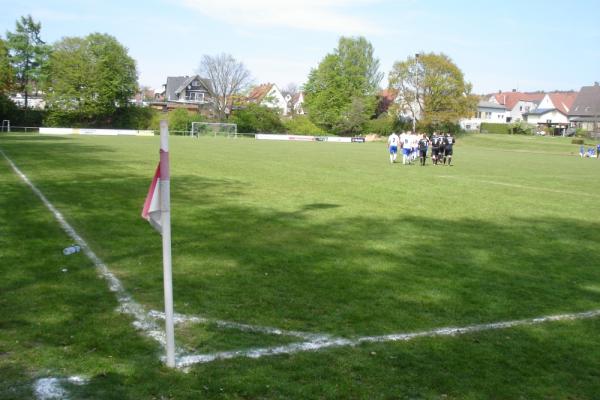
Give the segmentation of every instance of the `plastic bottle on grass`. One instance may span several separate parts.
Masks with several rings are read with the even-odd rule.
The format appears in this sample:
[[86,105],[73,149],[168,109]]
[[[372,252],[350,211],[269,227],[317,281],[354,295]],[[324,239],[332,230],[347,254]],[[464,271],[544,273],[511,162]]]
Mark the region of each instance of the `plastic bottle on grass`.
[[76,253],[80,251],[81,249],[79,245],[72,245],[68,247],[67,246],[64,250],[63,248],[63,253],[64,255],[68,255]]

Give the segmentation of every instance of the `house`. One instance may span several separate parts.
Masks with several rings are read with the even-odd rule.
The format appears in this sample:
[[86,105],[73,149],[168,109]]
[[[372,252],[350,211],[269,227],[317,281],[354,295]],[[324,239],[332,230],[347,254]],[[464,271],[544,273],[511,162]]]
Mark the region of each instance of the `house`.
[[586,86],[582,87],[568,113],[568,116],[571,126],[584,129],[590,132],[594,132],[598,137],[600,134],[600,84],[597,82],[592,86]]
[[563,135],[569,126],[568,113],[575,100],[577,92],[554,92],[545,95],[536,109],[523,114],[523,120],[530,124],[536,125],[540,128],[545,127],[552,129],[554,135]]
[[279,89],[274,83],[266,83],[255,87],[252,89],[246,99],[248,102],[266,106],[266,107],[279,109],[283,115],[287,115],[289,111],[288,103]]
[[285,94],[284,97],[287,103],[287,107],[290,114],[295,115],[304,115],[305,113],[303,108],[304,98],[304,92],[301,91],[294,94]]
[[505,106],[498,103],[482,100],[478,102],[476,114],[472,118],[460,120],[459,124],[463,130],[471,131],[480,129],[482,123],[507,123],[507,110]]
[[[46,104],[42,92],[38,92],[34,94],[28,94],[27,103],[27,107],[30,109],[34,109],[43,110]],[[9,96],[10,100],[20,108],[25,108],[25,95],[22,93],[16,93]]]
[[211,84],[210,80],[202,78],[197,74],[192,76],[187,76],[167,77],[167,81],[164,87],[164,91],[161,95],[162,101],[154,101],[149,104],[155,108],[165,108],[169,109],[184,108],[193,111],[197,111],[207,115],[211,115],[213,102],[211,94]]
[[536,109],[546,94],[542,92],[536,93],[525,93],[519,92],[514,89],[510,92],[504,92],[500,91],[496,94],[490,96],[488,101],[504,106],[507,112],[506,117],[506,123],[524,121],[523,114]]

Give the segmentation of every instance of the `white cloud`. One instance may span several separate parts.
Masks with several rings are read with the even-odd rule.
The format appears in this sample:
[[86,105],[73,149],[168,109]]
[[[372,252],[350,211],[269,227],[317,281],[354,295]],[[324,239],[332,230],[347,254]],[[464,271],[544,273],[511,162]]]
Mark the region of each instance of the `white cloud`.
[[282,0],[183,0],[183,4],[209,17],[237,25],[252,27],[281,27],[304,30],[334,32],[344,34],[376,34],[381,32],[381,28],[364,18],[353,16],[350,11],[350,7],[372,5],[381,0],[306,0],[300,1]]

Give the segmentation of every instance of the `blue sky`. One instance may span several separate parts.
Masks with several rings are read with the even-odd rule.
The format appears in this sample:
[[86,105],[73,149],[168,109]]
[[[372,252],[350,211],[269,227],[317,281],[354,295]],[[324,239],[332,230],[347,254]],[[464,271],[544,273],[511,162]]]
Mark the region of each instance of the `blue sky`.
[[274,82],[283,88],[290,83],[303,84],[311,68],[316,67],[326,54],[334,49],[340,36],[365,36],[373,45],[386,77],[395,61],[403,60],[417,52],[442,52],[450,56],[473,85],[475,93],[488,93],[500,90],[561,90],[576,89],[600,80],[600,2],[596,0],[547,1],[537,0],[469,1],[407,0],[120,0],[89,1],[85,0],[0,0],[0,35],[4,37],[7,30],[14,30],[15,22],[20,16],[29,14],[42,23],[42,39],[51,44],[65,36],[83,36],[93,32],[109,33],[129,49],[129,53],[137,62],[140,83],[158,89],[168,76],[190,75],[196,73],[202,54],[229,53],[247,66],[257,83]]

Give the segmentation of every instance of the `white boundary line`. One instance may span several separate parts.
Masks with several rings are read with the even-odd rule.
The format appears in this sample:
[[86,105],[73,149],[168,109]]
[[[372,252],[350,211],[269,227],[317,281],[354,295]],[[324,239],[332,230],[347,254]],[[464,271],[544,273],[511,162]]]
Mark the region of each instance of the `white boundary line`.
[[[492,330],[504,329],[520,326],[530,326],[550,322],[596,318],[600,315],[600,309],[578,313],[553,315],[527,319],[472,325],[461,327],[447,327],[411,333],[399,333],[376,336],[366,336],[352,339],[338,338],[330,336],[293,331],[287,331],[269,327],[265,327],[177,314],[175,319],[176,323],[214,323],[219,327],[259,333],[299,337],[306,341],[277,346],[202,354],[184,354],[183,349],[177,349],[176,367],[186,369],[195,364],[242,357],[255,358],[285,354],[292,354],[305,351],[316,351],[328,348],[359,345],[363,343],[378,343],[398,341],[407,341],[423,337],[453,336]],[[15,172],[33,191],[53,214],[63,229],[82,249],[84,253],[94,264],[102,278],[107,280],[110,290],[115,293],[120,304],[119,311],[131,315],[134,319],[133,325],[161,344],[164,349],[166,344],[165,333],[157,324],[156,320],[164,319],[164,313],[153,311],[148,312],[127,293],[119,279],[114,275],[75,230],[66,221],[62,215],[47,199],[43,194],[18,168],[1,149],[0,153],[5,158]]]
[[316,351],[328,348],[343,347],[349,346],[353,347],[365,343],[378,343],[402,341],[408,341],[419,338],[428,337],[454,336],[485,331],[504,329],[521,326],[528,326],[551,322],[597,318],[600,314],[600,310],[595,310],[580,313],[555,315],[535,318],[473,325],[461,327],[448,327],[410,333],[400,333],[377,336],[366,336],[353,339],[335,338],[329,338],[318,341],[310,341],[279,346],[203,354],[195,354],[179,357],[177,367],[185,369],[195,364],[207,363],[217,360],[224,360],[242,357],[255,358],[285,354],[292,354],[307,351]]
[[526,189],[561,194],[565,194],[571,196],[585,196],[597,198],[600,198],[600,196],[591,193],[568,191],[548,188],[544,188],[503,182],[481,179],[455,176],[451,175],[437,175],[438,178],[449,178],[461,180],[467,180],[495,185],[515,188],[522,189]]

